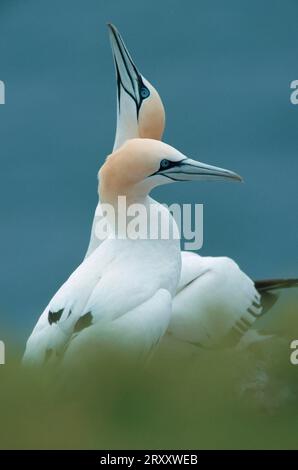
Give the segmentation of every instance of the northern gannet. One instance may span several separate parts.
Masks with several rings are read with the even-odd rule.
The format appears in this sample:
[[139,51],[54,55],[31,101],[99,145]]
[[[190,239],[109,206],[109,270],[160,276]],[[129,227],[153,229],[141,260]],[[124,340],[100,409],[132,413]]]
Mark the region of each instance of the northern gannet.
[[[127,140],[133,138],[147,138],[161,140],[165,125],[165,113],[163,104],[158,93],[155,89],[138,71],[128,52],[120,34],[112,24],[109,24],[110,39],[113,53],[116,74],[117,90],[117,120],[116,131],[113,148],[113,151],[117,149]],[[92,225],[89,245],[87,250],[86,257],[96,249],[103,240],[96,235],[96,227],[98,222],[102,216],[101,211],[101,202],[99,201],[96,208]]]
[[[280,287],[298,285],[297,280],[281,280],[278,284],[274,281],[269,282],[259,281],[253,282],[239,267],[236,262],[227,257],[203,257],[193,252],[182,252],[182,271],[173,305],[173,311],[168,331],[172,340],[182,341],[191,345],[213,346],[225,341],[229,343],[238,343],[244,334],[248,339],[248,332],[252,340],[261,338],[256,332],[249,329],[264,310],[264,303],[268,307],[277,298],[270,292]],[[131,57],[120,34],[113,25],[109,25],[110,38],[115,65],[117,88],[117,123],[114,150],[118,148],[127,139],[135,137],[145,137],[157,139],[162,139],[165,123],[165,113],[162,101],[156,89],[142,76]],[[89,246],[86,257],[102,242],[96,237],[96,225],[100,217],[100,201],[93,222]]]
[[159,238],[133,239],[127,235],[129,228],[128,217],[125,221],[125,227],[119,228],[112,216],[106,215],[110,230],[109,235],[79,266],[71,275],[54,296],[40,318],[27,343],[24,359],[25,363],[41,364],[55,361],[62,357],[64,362],[70,359],[78,360],[85,349],[95,348],[97,352],[101,345],[116,344],[128,350],[134,350],[140,355],[146,354],[157,344],[168,328],[172,309],[172,299],[176,291],[181,269],[180,241],[177,237],[178,229],[167,208],[148,197],[151,189],[157,186],[177,181],[222,179],[238,181],[242,179],[235,173],[189,159],[175,148],[157,140],[136,138],[127,141],[107,158],[99,173],[98,193],[102,203],[111,205],[117,214],[119,196],[126,198],[127,210],[137,203],[146,208],[146,217],[150,217],[150,207],[158,208],[162,220],[167,218],[175,233],[168,239]]

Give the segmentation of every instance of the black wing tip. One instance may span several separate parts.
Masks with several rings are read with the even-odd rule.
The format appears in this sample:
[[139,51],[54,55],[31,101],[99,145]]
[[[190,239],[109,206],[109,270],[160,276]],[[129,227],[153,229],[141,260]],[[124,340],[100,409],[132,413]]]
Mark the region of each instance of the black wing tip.
[[258,291],[261,292],[280,289],[287,288],[298,287],[298,278],[289,278],[287,279],[275,279],[261,280],[255,281],[255,286]]

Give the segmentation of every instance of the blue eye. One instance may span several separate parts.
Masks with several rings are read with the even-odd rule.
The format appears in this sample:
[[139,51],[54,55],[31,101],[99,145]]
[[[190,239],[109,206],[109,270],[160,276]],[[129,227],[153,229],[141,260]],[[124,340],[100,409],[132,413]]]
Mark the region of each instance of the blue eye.
[[147,98],[150,94],[150,91],[144,86],[142,86],[140,90],[140,95],[142,99],[143,99]]
[[169,167],[171,163],[170,161],[166,159],[162,159],[160,163],[160,167],[163,169],[165,169]]

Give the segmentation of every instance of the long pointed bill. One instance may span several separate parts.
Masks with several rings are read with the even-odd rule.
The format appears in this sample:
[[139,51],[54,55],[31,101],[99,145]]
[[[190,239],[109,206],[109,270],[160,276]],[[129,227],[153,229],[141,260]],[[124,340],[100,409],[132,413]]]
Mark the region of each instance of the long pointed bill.
[[142,84],[142,78],[135,65],[128,51],[120,34],[114,25],[108,24],[111,46],[114,58],[117,78],[118,94],[118,100],[121,86],[126,92],[136,103],[138,107],[141,101],[140,92],[140,87]]
[[163,175],[174,181],[191,181],[214,180],[227,180],[242,181],[241,176],[231,171],[218,167],[206,164],[193,160],[189,158],[186,158],[173,167],[165,170],[160,171],[159,174]]

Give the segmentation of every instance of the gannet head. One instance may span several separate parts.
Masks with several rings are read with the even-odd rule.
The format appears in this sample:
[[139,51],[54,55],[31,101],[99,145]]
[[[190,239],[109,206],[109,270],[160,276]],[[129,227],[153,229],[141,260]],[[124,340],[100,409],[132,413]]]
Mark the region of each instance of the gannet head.
[[133,61],[127,49],[121,36],[113,24],[109,24],[110,41],[114,58],[117,84],[117,123],[116,136],[114,146],[114,151],[118,148],[128,139],[140,137],[161,140],[163,134],[165,123],[165,111],[160,96],[152,85],[141,75]]
[[116,199],[118,195],[126,195],[132,198],[146,196],[155,187],[163,184],[186,181],[219,180],[242,181],[241,177],[235,173],[231,171],[190,159],[179,151],[167,144],[163,142],[151,139],[145,139],[136,138],[127,141],[117,150],[107,158],[99,173],[99,195],[102,201],[112,201]]

